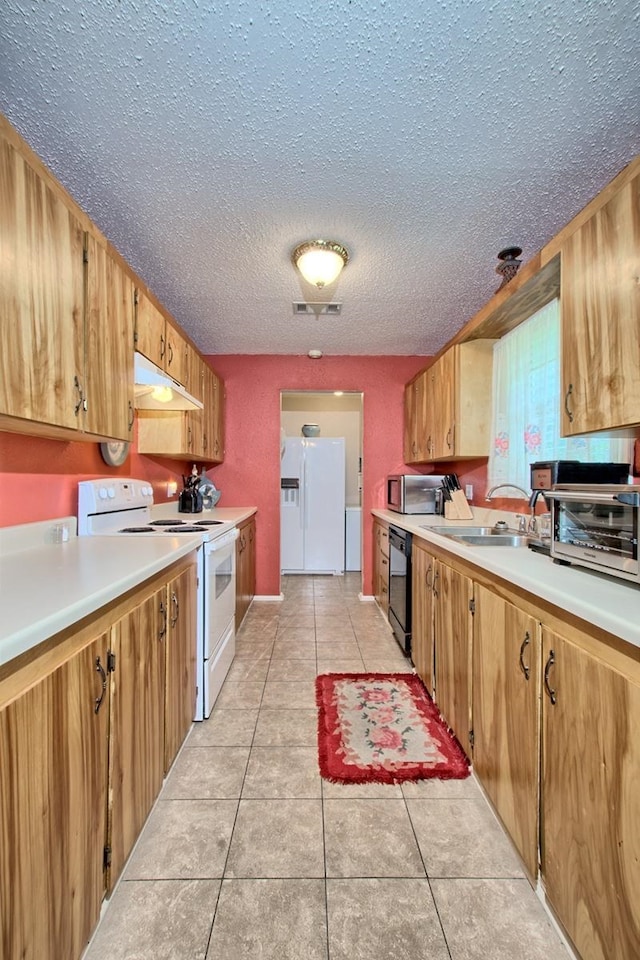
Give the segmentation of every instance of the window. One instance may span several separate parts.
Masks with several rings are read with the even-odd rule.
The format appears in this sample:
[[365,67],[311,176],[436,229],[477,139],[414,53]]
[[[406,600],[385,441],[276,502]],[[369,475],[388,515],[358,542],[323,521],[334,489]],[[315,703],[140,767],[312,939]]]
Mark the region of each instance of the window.
[[[494,347],[493,380],[492,447],[489,460],[489,485],[512,483],[528,489],[530,485],[530,463],[540,460],[555,459],[632,463],[633,440],[614,438],[603,433],[570,438],[560,438],[560,320],[558,300],[554,300],[496,343]],[[517,497],[522,496],[515,491],[511,495]]]

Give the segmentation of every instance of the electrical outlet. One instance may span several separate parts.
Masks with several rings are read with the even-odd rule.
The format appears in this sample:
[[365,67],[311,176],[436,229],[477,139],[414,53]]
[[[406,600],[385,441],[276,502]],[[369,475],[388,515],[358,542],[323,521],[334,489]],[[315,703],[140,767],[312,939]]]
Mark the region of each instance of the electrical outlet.
[[466,484],[465,487],[465,494],[466,498],[468,501],[472,501],[473,497],[473,485],[471,484]]
[[167,497],[174,497],[177,493],[177,481],[167,481]]

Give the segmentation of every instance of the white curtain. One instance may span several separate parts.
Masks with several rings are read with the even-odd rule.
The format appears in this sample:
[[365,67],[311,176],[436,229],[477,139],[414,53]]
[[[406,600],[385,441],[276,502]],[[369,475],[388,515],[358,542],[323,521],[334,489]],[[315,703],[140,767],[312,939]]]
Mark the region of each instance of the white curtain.
[[[530,463],[540,460],[557,459],[632,463],[633,440],[614,439],[602,434],[569,438],[560,438],[560,324],[559,303],[556,299],[494,344],[493,378],[492,448],[489,459],[489,484],[514,483],[526,489],[530,487]],[[521,497],[517,492],[506,490],[501,496]]]

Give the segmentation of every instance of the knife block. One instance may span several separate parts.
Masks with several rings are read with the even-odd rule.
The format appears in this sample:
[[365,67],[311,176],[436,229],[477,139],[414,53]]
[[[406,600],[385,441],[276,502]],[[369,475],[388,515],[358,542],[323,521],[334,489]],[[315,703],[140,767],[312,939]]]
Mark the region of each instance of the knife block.
[[446,519],[455,520],[473,519],[473,514],[465,495],[462,490],[450,491],[451,500],[446,500],[444,506]]

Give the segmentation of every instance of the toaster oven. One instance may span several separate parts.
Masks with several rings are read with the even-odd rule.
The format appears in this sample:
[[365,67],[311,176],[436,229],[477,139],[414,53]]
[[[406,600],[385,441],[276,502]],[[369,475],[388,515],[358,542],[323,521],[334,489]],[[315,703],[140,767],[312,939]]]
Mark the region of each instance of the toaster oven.
[[551,555],[555,562],[578,565],[627,580],[640,585],[640,565],[638,551],[640,516],[640,485],[592,485],[567,484],[555,486],[546,496],[551,502]]

